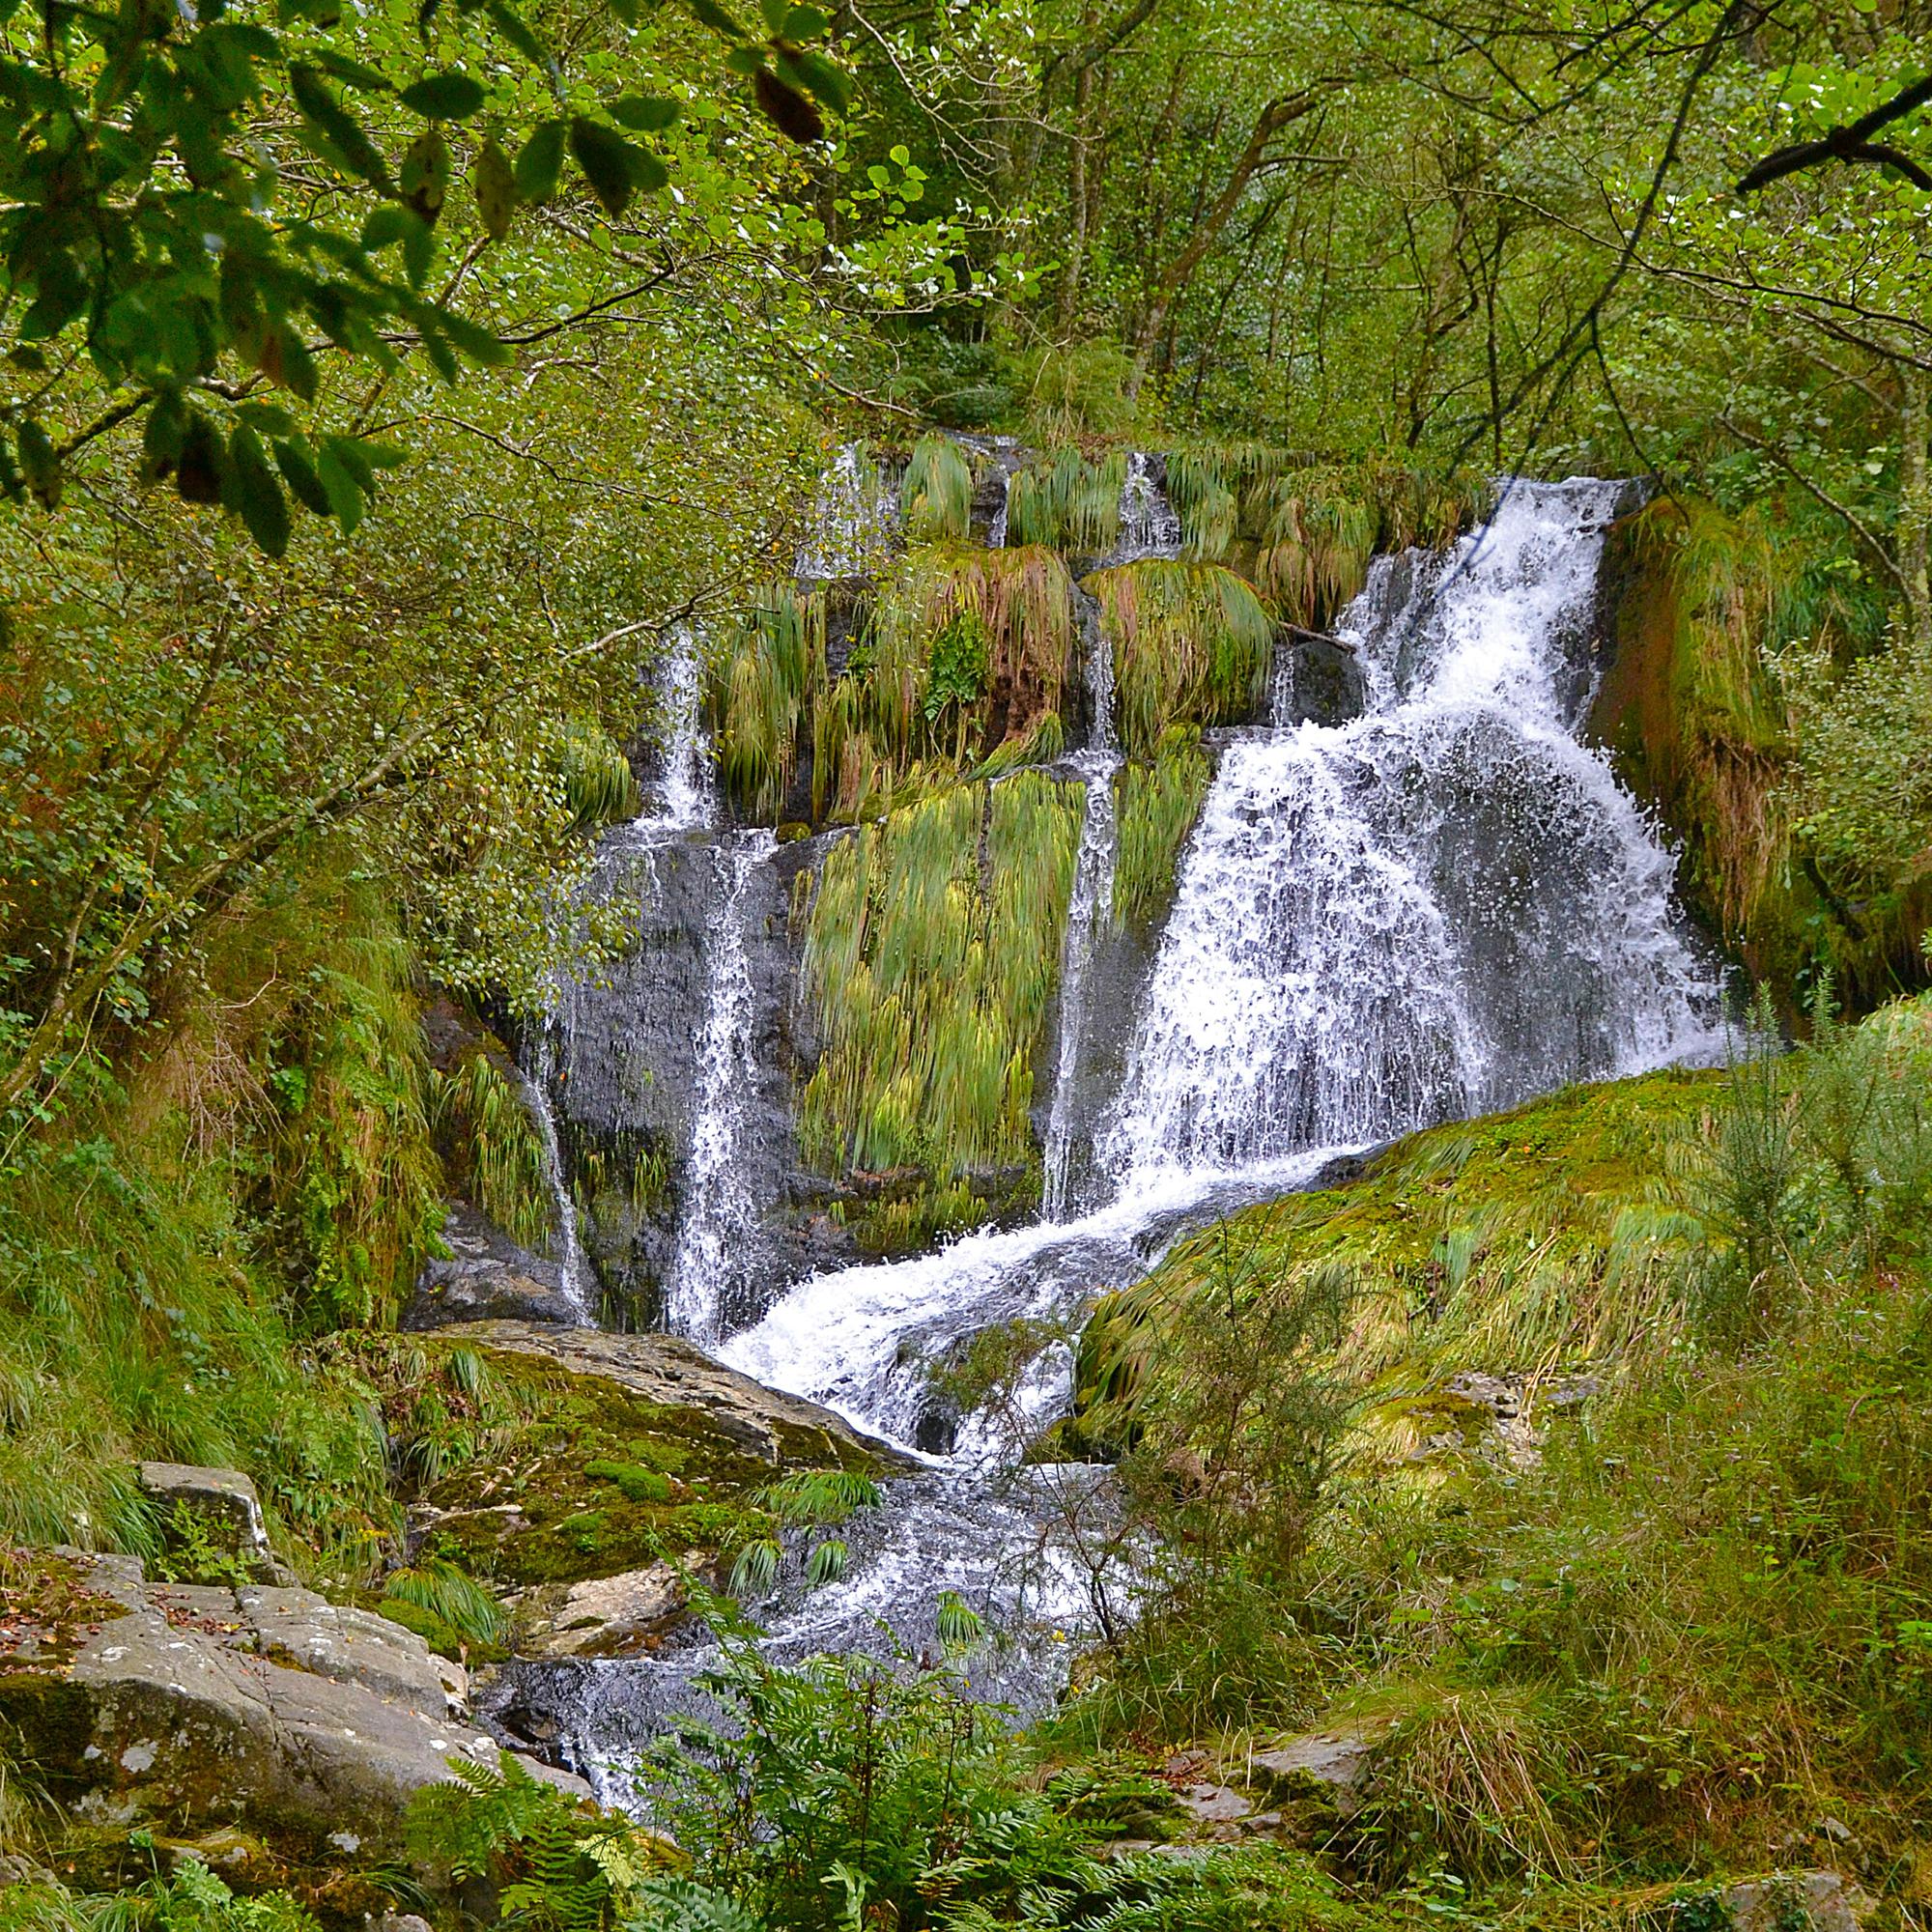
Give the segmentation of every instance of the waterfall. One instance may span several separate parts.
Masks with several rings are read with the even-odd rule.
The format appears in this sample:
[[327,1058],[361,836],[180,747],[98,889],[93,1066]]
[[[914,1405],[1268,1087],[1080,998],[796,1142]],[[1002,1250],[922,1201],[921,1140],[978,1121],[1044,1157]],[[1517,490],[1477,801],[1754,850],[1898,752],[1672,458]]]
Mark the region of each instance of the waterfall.
[[1618,486],[1512,484],[1492,525],[1441,557],[1382,558],[1338,629],[1362,663],[1369,709],[1353,724],[1246,733],[1227,749],[1191,844],[1101,1156],[1121,1181],[1165,1168],[1217,1169],[1328,1141],[1378,1139],[1456,1115],[1492,1110],[1573,1080],[1632,1072],[1697,1050],[1714,1026],[1715,986],[1680,940],[1669,897],[1673,866],[1605,763],[1574,736],[1591,692],[1590,623],[1600,552]]
[[842,445],[822,477],[814,513],[814,532],[798,552],[794,573],[802,580],[828,580],[870,574],[886,559],[898,524],[895,481],[869,461],[859,443]]
[[758,1079],[753,977],[747,949],[745,898],[752,877],[776,849],[776,838],[765,831],[736,833],[719,843],[712,856],[720,879],[704,948],[709,995],[699,1052],[682,1212],[665,1296],[668,1326],[699,1342],[715,1342],[734,1283],[750,1259],[747,1238],[756,1227],[757,1213],[740,1156],[744,1123]]
[[997,550],[1007,548],[1008,540],[1012,471],[1003,474],[1000,503],[991,524],[988,536],[988,548]]
[[665,726],[658,806],[637,821],[636,829],[672,834],[710,824],[715,804],[710,748],[702,727],[700,696],[701,667],[697,636],[689,626],[679,626],[672,636],[671,646],[663,668],[660,696]]
[[538,1132],[543,1179],[552,1203],[561,1289],[582,1325],[591,1325],[599,1297],[596,1281],[582,1251],[576,1204],[565,1174],[555,1118],[548,1090],[554,1074],[554,1049],[551,1025],[547,1022],[535,1028],[534,1067],[527,1072],[519,1065],[515,1070],[522,1096]]
[[[719,1347],[725,1362],[922,1452],[923,1468],[845,1527],[854,1556],[845,1584],[814,1595],[788,1581],[755,1610],[780,1662],[832,1649],[890,1656],[935,1645],[934,1600],[956,1589],[1002,1634],[973,1677],[976,1691],[1037,1711],[1051,1695],[1087,1605],[1067,1514],[1094,1473],[1024,1462],[1013,1435],[1064,1405],[1070,1374],[1069,1326],[1093,1293],[1141,1278],[1177,1236],[1251,1203],[1323,1182],[1338,1152],[1586,1077],[1635,1071],[1711,1049],[1718,989],[1678,936],[1669,900],[1673,865],[1607,768],[1575,734],[1592,694],[1592,600],[1614,484],[1511,485],[1490,526],[1446,553],[1379,559],[1337,631],[1357,661],[1366,708],[1344,725],[1281,723],[1230,734],[1192,838],[1096,1152],[1112,1198],[1069,1220],[1073,1101],[1094,947],[1110,909],[1114,836],[1108,653],[1089,650],[1091,738],[1077,761],[1089,787],[1062,974],[1059,1047],[1041,1224],[969,1235],[933,1254],[811,1275]],[[519,1674],[518,1685],[597,1777],[691,1699],[714,1652],[701,1643],[674,1656]],[[951,1414],[931,1377],[986,1330],[1021,1322],[1046,1340],[1006,1405]],[[721,1201],[731,1156],[717,1153],[718,1197],[695,1177],[688,1214],[713,1236],[679,1243],[681,1318],[701,1328],[717,1296],[700,1285],[741,1238]],[[747,1082],[725,922],[702,1051],[704,1118]],[[1180,533],[1151,465],[1130,464],[1118,559],[1175,553]],[[721,863],[756,867],[750,843]]]
[[1087,985],[1097,939],[1111,918],[1118,838],[1113,781],[1122,763],[1113,733],[1114,671],[1111,643],[1092,622],[1087,635],[1087,685],[1091,718],[1088,748],[1074,761],[1085,782],[1083,820],[1062,952],[1056,1076],[1043,1150],[1043,1212],[1048,1222],[1065,1220],[1068,1203],[1075,1096],[1087,1019]]
[[1150,558],[1173,558],[1179,556],[1182,541],[1181,524],[1155,470],[1156,460],[1143,451],[1130,452],[1120,499],[1118,541],[1104,562],[1109,566]]

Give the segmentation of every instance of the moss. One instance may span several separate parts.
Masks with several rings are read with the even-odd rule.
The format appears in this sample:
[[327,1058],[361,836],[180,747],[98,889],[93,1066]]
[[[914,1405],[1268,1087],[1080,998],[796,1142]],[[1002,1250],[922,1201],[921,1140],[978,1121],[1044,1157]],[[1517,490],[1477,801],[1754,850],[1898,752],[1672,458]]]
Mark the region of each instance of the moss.
[[[774,1477],[773,1465],[746,1449],[708,1410],[653,1405],[607,1378],[575,1375],[543,1358],[512,1350],[484,1350],[496,1387],[494,1407],[478,1419],[489,1449],[426,1485],[420,1493],[429,1524],[424,1549],[503,1588],[575,1581],[644,1567],[663,1556],[732,1548],[761,1531],[766,1518],[756,1498]],[[803,1427],[779,1434],[787,1465],[823,1466],[832,1438]]]
[[1235,1216],[1178,1246],[1145,1283],[1104,1298],[1082,1341],[1077,1377],[1075,1434],[1090,1442],[1119,1441],[1150,1378],[1185,1365],[1185,1350],[1167,1352],[1198,1295],[1224,1293],[1233,1278],[1241,1296],[1264,1298],[1322,1275],[1345,1281],[1351,1314],[1336,1365],[1351,1385],[1369,1391],[1427,1388],[1457,1370],[1580,1365],[1632,1343],[1668,1315],[1683,1256],[1703,1238],[1671,1179],[1671,1150],[1693,1139],[1721,1089],[1719,1075],[1672,1071],[1625,1082],[1577,1088],[1508,1113],[1415,1134],[1374,1157],[1362,1175],[1336,1187],[1291,1196]]

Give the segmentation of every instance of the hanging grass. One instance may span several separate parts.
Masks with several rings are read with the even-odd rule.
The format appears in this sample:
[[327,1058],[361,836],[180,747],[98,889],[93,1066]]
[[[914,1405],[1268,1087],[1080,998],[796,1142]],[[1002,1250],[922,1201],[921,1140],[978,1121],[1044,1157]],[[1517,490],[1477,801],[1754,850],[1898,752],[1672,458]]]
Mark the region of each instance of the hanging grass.
[[1197,561],[1222,561],[1239,539],[1254,540],[1245,504],[1253,489],[1293,469],[1307,467],[1310,459],[1264,442],[1242,442],[1199,445],[1172,450],[1167,457],[1167,491],[1182,525],[1187,555]]
[[453,1071],[436,1079],[436,1122],[453,1147],[451,1184],[469,1198],[489,1220],[523,1247],[541,1252],[549,1239],[552,1204],[544,1171],[542,1143],[517,1084],[489,1054],[477,1049],[467,1054]]
[[1053,552],[1034,546],[993,551],[964,546],[936,546],[909,554],[882,587],[867,631],[844,676],[819,704],[814,722],[814,810],[848,821],[863,818],[874,803],[898,793],[922,761],[948,773],[983,765],[1002,771],[1026,760],[1025,748],[1054,743],[1045,720],[1058,715],[1075,634],[1071,581]]
[[754,820],[776,824],[796,777],[802,733],[812,697],[825,689],[825,601],[822,591],[805,592],[787,582],[769,585],[735,622],[725,640],[711,685],[710,704],[723,783],[739,810]]
[[593,722],[571,720],[562,727],[556,756],[562,775],[567,802],[577,830],[588,830],[635,817],[639,808],[639,786],[623,751],[602,726]]
[[910,543],[923,544],[948,540],[962,541],[969,535],[974,485],[971,464],[957,443],[941,435],[927,435],[914,446],[901,486],[900,500],[904,526]]
[[1100,555],[1112,548],[1119,536],[1121,496],[1126,473],[1126,452],[1116,449],[1091,461],[1069,446],[1014,473],[1008,495],[1009,539],[1014,545],[1037,545],[1087,555]]
[[1057,970],[1081,818],[1077,790],[1033,771],[995,783],[957,784],[836,844],[826,858],[809,921],[804,975],[818,1011],[824,1051],[799,1100],[799,1135],[806,1158],[821,1171],[838,1175],[917,1168],[941,1184],[963,1171],[1031,1160],[1032,1063]]
[[1361,479],[1335,477],[1332,472],[1307,472],[1280,482],[1270,504],[1256,566],[1257,585],[1272,612],[1283,621],[1305,628],[1325,628],[1363,588],[1382,520],[1377,506],[1364,495],[1348,494],[1347,485]]
[[1163,919],[1175,893],[1179,853],[1196,820],[1209,781],[1209,762],[1201,748],[1199,726],[1183,724],[1169,726],[1162,736],[1152,764],[1129,762],[1120,776],[1118,854],[1114,884],[1114,913],[1117,923],[1151,926]]
[[1220,566],[1150,558],[1094,574],[1088,584],[1100,601],[1103,627],[1114,650],[1122,742],[1130,756],[1151,760],[1168,725],[1182,721],[1203,724],[1235,723],[1253,715],[1264,701],[1272,647],[1272,625],[1252,586]]
[[1065,734],[1063,722],[1057,710],[1043,713],[1027,733],[1008,737],[989,754],[973,775],[982,779],[1002,777],[1027,766],[1048,764],[1062,756],[1065,749]]

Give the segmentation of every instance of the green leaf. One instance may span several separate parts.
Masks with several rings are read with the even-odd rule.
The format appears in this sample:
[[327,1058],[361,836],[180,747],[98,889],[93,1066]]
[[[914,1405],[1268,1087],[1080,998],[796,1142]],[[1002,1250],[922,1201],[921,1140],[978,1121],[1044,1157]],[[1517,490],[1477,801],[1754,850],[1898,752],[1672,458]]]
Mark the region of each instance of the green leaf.
[[359,123],[335,100],[316,69],[302,62],[291,63],[289,73],[292,94],[321,153],[388,192],[391,185],[387,165]]
[[513,172],[516,191],[526,204],[539,204],[549,200],[555,192],[569,131],[568,124],[560,120],[550,120],[538,126],[526,139],[516,159]]
[[842,115],[849,110],[852,99],[851,81],[842,69],[822,55],[808,49],[779,50],[775,58],[781,72],[795,85],[807,91],[836,113]]
[[230,459],[222,440],[209,419],[199,412],[190,412],[186,418],[180,454],[174,471],[177,492],[185,502],[210,505],[220,500]]
[[785,16],[780,34],[781,38],[794,42],[802,42],[815,39],[827,32],[831,24],[830,16],[815,7],[805,5],[791,6]]
[[493,137],[484,141],[471,167],[470,180],[484,232],[494,241],[502,241],[510,232],[518,196],[515,173],[507,156]]
[[296,420],[288,411],[270,403],[251,401],[241,404],[236,411],[237,416],[260,433],[273,437],[285,437],[295,434],[297,427]]
[[29,490],[43,510],[51,511],[58,506],[64,490],[64,475],[61,460],[45,432],[37,421],[30,418],[21,421],[15,434],[20,466]]
[[845,1572],[849,1557],[848,1546],[840,1539],[828,1539],[812,1548],[806,1566],[806,1580],[809,1586],[816,1588],[838,1580]]
[[451,309],[435,308],[423,318],[424,322],[448,338],[465,355],[483,366],[502,366],[513,359],[512,351],[486,327]]
[[534,66],[548,77],[554,79],[557,71],[556,63],[549,50],[506,0],[487,0],[486,11],[491,20],[510,43]]
[[305,401],[313,401],[318,389],[318,372],[306,346],[294,326],[284,323],[270,329],[266,337],[256,364],[270,381],[286,387]]
[[256,430],[244,423],[237,426],[229,442],[230,465],[225,499],[242,521],[259,548],[270,557],[279,558],[286,553],[290,532],[290,509]]
[[677,125],[680,117],[680,104],[675,100],[659,97],[629,95],[606,101],[606,111],[621,126],[639,132],[662,132]]
[[406,155],[401,172],[401,188],[404,199],[423,223],[432,228],[441,213],[452,170],[451,152],[440,127],[433,124],[414,139]]
[[312,513],[325,518],[333,514],[331,500],[319,475],[305,440],[298,437],[276,440],[274,446],[276,462],[292,495]]
[[569,133],[570,152],[608,214],[613,219],[622,215],[639,183],[643,162],[651,158],[604,124],[581,115],[572,118]]
[[329,50],[318,50],[313,57],[316,65],[345,85],[366,92],[393,93],[393,83],[377,70]]
[[161,394],[148,413],[143,429],[143,450],[140,473],[145,481],[156,482],[172,472],[181,456],[187,425],[187,411],[179,392],[170,390]]
[[790,10],[790,0],[760,0],[760,11],[769,33],[775,37],[782,34],[785,20]]
[[357,481],[331,446],[325,444],[318,459],[317,473],[330,509],[346,535],[352,534],[360,523],[364,512],[364,497]]
[[400,97],[402,104],[413,112],[435,120],[468,120],[480,110],[485,100],[485,89],[474,77],[459,71],[452,70],[425,76],[403,90]]
[[730,14],[714,0],[685,0],[690,12],[699,23],[727,38],[742,42],[748,37]]

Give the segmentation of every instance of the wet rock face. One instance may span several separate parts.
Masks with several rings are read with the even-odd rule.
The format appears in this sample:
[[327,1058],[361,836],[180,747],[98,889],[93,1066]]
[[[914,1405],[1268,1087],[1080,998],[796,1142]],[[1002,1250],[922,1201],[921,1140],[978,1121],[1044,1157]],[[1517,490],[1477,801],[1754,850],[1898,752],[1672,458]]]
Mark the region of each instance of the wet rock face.
[[580,1319],[562,1284],[560,1267],[521,1247],[468,1204],[452,1203],[441,1236],[451,1254],[448,1259],[434,1259],[427,1264],[398,1325],[406,1331],[422,1331],[473,1321],[505,1320],[569,1324]]
[[10,1616],[0,1658],[0,1718],[20,1734],[28,1760],[53,1796],[84,1821],[114,1825],[164,1819],[169,1830],[243,1827],[307,1857],[361,1852],[393,1844],[411,1793],[449,1776],[452,1756],[496,1764],[497,1744],[463,1721],[460,1671],[430,1653],[421,1638],[373,1613],[335,1605],[305,1590],[268,1586],[170,1585],[147,1581],[137,1558],[55,1552],[39,1560],[63,1581],[62,1616]]
[[[627,954],[569,989],[550,1086],[569,1171],[582,1205],[583,1248],[622,1316],[639,1327],[658,1321],[676,1248],[713,970],[710,943],[723,848],[713,835],[698,835],[646,846],[613,843],[603,863],[599,892],[630,909],[639,930]],[[740,916],[752,985],[755,1091],[744,1096],[746,1114],[739,1151],[745,1184],[755,1201],[777,1205],[785,1197],[791,1166],[791,1012],[794,961],[786,934],[788,873],[778,863],[757,866],[741,897]],[[774,1227],[770,1252],[748,1252],[736,1269],[748,1283],[788,1278],[783,1231]]]
[[1278,686],[1282,698],[1281,724],[1292,724],[1309,722],[1333,728],[1362,716],[1367,703],[1365,676],[1355,652],[1341,641],[1303,633],[1286,633],[1277,635]]

